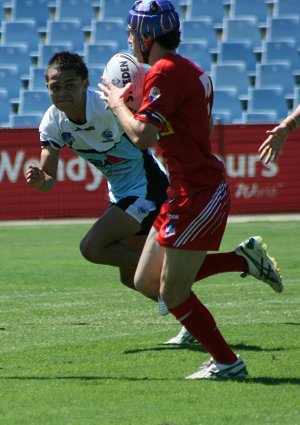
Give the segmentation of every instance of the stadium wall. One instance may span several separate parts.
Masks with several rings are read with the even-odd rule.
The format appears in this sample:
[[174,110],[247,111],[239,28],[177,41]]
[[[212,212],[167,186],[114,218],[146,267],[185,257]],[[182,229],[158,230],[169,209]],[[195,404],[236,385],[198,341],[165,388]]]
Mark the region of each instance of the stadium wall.
[[[0,220],[19,219],[63,218],[72,217],[82,218],[99,216],[108,207],[106,180],[98,170],[77,156],[68,148],[63,149],[58,170],[58,180],[55,188],[50,193],[41,193],[29,187],[26,182],[24,176],[29,164],[39,162],[40,148],[38,129],[0,129]],[[265,137],[266,130],[274,125],[255,125],[217,125],[212,138],[213,150],[218,157],[224,161],[232,194],[231,214],[244,214],[300,212],[300,182],[299,173],[300,151],[300,130],[291,133],[278,162],[266,165],[261,163],[257,151],[259,146]]]

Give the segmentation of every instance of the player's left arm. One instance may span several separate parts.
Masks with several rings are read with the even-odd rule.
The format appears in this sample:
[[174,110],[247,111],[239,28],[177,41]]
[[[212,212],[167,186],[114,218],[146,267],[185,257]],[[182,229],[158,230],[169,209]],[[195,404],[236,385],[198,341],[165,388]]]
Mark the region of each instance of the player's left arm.
[[104,79],[105,85],[101,84],[99,85],[102,91],[102,99],[106,101],[108,106],[116,116],[125,132],[132,142],[138,149],[143,150],[151,146],[152,146],[158,135],[158,127],[148,122],[144,122],[136,119],[130,109],[126,106],[125,101],[126,95],[131,85],[127,84],[124,88],[119,88],[115,86],[109,81]]

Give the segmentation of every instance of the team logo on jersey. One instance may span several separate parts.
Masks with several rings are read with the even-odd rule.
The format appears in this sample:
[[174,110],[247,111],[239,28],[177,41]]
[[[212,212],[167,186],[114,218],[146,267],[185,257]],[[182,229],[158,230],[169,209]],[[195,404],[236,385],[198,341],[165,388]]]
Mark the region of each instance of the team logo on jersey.
[[107,129],[102,132],[101,136],[103,139],[103,143],[114,142],[113,136],[113,132],[111,130]]
[[174,223],[172,222],[171,222],[167,224],[165,232],[165,238],[167,238],[175,235],[176,233],[176,228]]
[[67,132],[63,132],[61,135],[63,140],[64,140],[64,143],[71,148],[74,142],[75,142],[75,138],[73,137],[71,133]]
[[158,100],[161,95],[160,89],[156,87],[152,87],[150,91],[149,98],[150,101],[154,101]]

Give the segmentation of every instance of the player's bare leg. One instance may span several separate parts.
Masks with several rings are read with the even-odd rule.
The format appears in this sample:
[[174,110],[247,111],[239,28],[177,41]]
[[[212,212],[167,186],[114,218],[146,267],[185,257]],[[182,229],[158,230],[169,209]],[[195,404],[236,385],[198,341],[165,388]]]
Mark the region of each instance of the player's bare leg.
[[139,231],[141,227],[137,220],[132,217],[121,209],[113,205],[100,217],[83,238],[80,244],[80,249],[83,256],[89,261],[98,264],[104,264],[118,267],[120,271],[120,276],[122,283],[131,288],[134,289],[133,279],[136,268],[146,237],[142,235],[134,236]]

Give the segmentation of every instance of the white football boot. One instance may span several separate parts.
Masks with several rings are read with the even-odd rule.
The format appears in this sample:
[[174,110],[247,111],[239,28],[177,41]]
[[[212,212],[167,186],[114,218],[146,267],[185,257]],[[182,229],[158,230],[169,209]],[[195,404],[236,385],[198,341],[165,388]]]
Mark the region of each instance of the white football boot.
[[181,345],[190,344],[196,341],[196,340],[192,334],[183,326],[178,334],[174,337],[166,341],[164,344],[169,345]]
[[267,252],[267,247],[260,236],[253,236],[246,240],[240,243],[240,244],[235,250],[236,254],[243,257],[247,261],[249,270],[247,273],[242,273],[241,276],[244,277],[251,275],[256,278],[268,284],[274,291],[279,293],[283,291],[282,278],[279,268],[274,258],[270,257]]
[[239,355],[237,359],[232,365],[227,365],[219,363],[212,358],[207,362],[202,365],[199,370],[192,374],[187,376],[185,379],[190,380],[206,379],[215,380],[226,380],[230,379],[235,380],[241,380],[246,378],[248,374],[245,363]]

